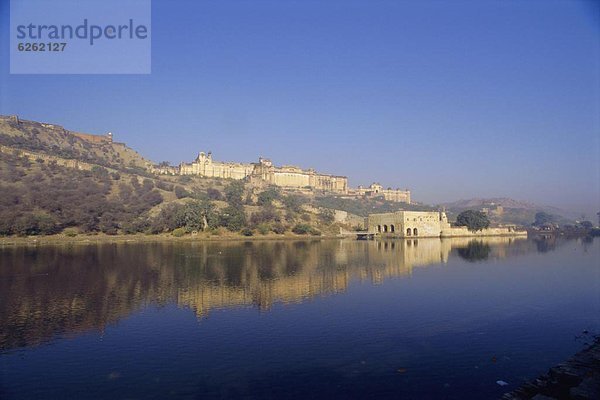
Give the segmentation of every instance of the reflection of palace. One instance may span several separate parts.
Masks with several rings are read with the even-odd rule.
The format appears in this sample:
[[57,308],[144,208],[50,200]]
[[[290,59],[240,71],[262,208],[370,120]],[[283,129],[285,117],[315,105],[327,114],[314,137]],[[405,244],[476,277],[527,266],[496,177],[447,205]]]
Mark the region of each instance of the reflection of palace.
[[266,310],[277,302],[299,302],[310,297],[344,292],[351,281],[368,281],[378,284],[389,278],[410,276],[415,268],[448,262],[455,249],[467,249],[457,254],[463,258],[502,257],[536,250],[536,245],[529,241],[503,237],[486,239],[477,246],[473,246],[473,239],[424,239],[369,241],[334,240],[314,241],[278,241],[223,243],[170,243],[90,245],[3,249],[0,253],[0,349],[34,345],[61,334],[71,334],[93,329],[102,329],[146,305],[174,303],[194,310],[198,316],[206,315],[211,309],[238,306],[255,306]]

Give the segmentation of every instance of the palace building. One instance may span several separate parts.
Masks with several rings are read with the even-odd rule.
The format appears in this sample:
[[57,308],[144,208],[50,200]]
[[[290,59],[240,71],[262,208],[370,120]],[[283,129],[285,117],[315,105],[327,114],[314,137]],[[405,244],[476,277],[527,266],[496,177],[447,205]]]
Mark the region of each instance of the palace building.
[[[177,173],[181,175],[194,175],[212,178],[237,179],[248,179],[252,181],[261,182],[287,188],[310,189],[342,193],[347,193],[348,189],[347,177],[319,173],[312,169],[304,169],[294,166],[284,166],[280,167],[274,166],[269,159],[261,158],[255,163],[222,162],[213,160],[211,152],[206,153],[200,152],[196,160],[190,163],[180,163]],[[159,172],[165,173],[166,170],[155,169]]]

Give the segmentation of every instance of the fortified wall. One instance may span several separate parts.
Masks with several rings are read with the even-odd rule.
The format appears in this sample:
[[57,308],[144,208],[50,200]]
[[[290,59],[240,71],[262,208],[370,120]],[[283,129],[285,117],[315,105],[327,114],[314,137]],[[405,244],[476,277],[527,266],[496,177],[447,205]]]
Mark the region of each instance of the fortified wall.
[[74,136],[92,143],[100,144],[105,143],[112,143],[113,141],[112,133],[110,133],[110,132],[105,135],[96,135],[74,132],[68,132]]
[[383,237],[398,237],[402,238],[409,237],[466,237],[489,236],[527,236],[527,231],[519,231],[512,227],[487,228],[479,231],[472,232],[466,227],[457,227],[451,226],[447,219],[446,213],[441,211],[433,212],[411,211],[399,211],[392,213],[371,214],[367,219],[367,231],[374,233],[379,234]]

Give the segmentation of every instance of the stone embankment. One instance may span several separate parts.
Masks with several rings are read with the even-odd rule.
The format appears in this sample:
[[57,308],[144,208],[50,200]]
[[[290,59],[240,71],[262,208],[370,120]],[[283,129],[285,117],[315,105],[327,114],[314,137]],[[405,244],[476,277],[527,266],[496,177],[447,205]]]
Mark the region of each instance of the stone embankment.
[[526,383],[514,391],[503,395],[501,400],[560,400],[564,399],[583,400],[595,400],[600,399],[600,336],[598,336],[592,345],[583,350],[567,361],[552,368],[545,374],[532,381]]

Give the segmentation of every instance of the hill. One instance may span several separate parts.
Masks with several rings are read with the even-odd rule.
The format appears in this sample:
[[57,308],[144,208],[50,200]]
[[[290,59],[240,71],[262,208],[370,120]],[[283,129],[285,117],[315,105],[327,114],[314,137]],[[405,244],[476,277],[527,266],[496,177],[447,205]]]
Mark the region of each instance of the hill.
[[498,197],[494,198],[480,198],[464,199],[453,202],[443,203],[439,206],[445,207],[450,217],[454,216],[465,210],[482,210],[487,212],[492,223],[501,224],[506,224],[529,225],[534,221],[536,213],[542,211],[557,216],[557,220],[562,223],[571,222],[573,218],[568,212],[554,207],[539,205],[529,202],[521,201],[505,197]]
[[130,148],[123,143],[113,142],[112,135],[108,134],[103,136],[86,134],[67,130],[59,125],[22,120],[15,116],[0,116],[0,146],[26,151],[69,160],[77,160],[83,162],[102,166],[126,172],[136,173],[145,175],[147,169],[152,163]]

